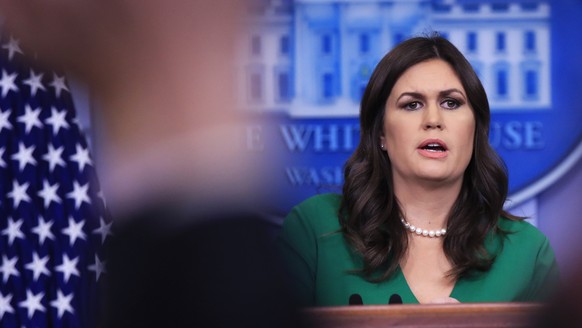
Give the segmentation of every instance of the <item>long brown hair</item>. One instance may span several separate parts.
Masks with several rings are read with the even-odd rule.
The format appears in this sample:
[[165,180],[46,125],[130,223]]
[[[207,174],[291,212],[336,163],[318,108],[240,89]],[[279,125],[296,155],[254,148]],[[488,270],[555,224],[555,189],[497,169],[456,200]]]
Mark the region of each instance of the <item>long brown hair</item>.
[[496,254],[488,254],[484,247],[485,236],[492,230],[497,231],[498,216],[519,219],[502,210],[508,190],[508,178],[505,165],[489,144],[488,139],[490,119],[490,109],[484,88],[470,64],[453,44],[438,35],[412,38],[398,45],[383,58],[374,70],[364,93],[360,110],[360,143],[345,165],[345,180],[339,216],[343,234],[350,245],[363,256],[364,267],[360,269],[370,281],[381,281],[387,279],[396,270],[408,247],[407,233],[400,221],[402,213],[394,193],[390,159],[380,148],[379,144],[383,126],[386,101],[396,81],[407,69],[421,62],[433,59],[440,59],[449,63],[459,78],[465,90],[474,114],[476,124],[472,157],[465,171],[461,190],[449,213],[446,234],[443,241],[444,252],[453,267],[448,274],[457,279],[474,270],[487,271],[491,266]]

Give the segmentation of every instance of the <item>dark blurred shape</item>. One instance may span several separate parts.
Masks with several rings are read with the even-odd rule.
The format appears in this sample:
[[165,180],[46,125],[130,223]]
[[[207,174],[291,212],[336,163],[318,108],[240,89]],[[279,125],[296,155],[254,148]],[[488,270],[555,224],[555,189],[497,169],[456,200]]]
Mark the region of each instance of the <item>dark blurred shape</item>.
[[349,305],[363,305],[363,301],[361,296],[358,294],[351,294],[349,298]]
[[166,203],[145,208],[125,218],[118,218],[116,234],[107,248],[108,268],[104,304],[105,327],[303,327],[284,284],[284,276],[272,251],[271,243],[267,235],[268,224],[257,215],[237,209],[221,210],[198,206]]
[[392,294],[389,299],[388,305],[389,304],[403,304],[403,302],[401,296],[398,294]]

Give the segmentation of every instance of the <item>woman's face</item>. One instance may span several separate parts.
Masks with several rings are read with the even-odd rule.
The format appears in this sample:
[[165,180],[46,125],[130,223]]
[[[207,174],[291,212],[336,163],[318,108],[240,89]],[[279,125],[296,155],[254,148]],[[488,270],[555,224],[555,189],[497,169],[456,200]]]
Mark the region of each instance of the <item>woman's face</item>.
[[447,184],[460,182],[472,156],[475,125],[474,115],[463,86],[452,67],[444,60],[436,59],[419,63],[406,70],[396,82],[387,100],[381,142],[391,161],[394,181],[406,182],[431,181]]

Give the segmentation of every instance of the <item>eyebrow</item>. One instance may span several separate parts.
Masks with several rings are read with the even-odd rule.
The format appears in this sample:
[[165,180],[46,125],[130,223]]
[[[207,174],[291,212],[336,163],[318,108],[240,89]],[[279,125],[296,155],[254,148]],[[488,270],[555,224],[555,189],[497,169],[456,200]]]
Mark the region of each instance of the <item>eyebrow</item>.
[[[459,93],[466,101],[466,97],[462,91],[456,88],[450,88],[452,89],[447,89],[439,92],[439,96],[442,97],[447,96],[453,93]],[[413,98],[418,98],[424,100],[425,98],[426,97],[422,94],[418,92],[403,92],[396,100],[397,103],[401,98],[405,96],[409,96]]]
[[453,93],[459,93],[462,97],[466,99],[466,97],[464,93],[460,90],[456,88],[452,88],[450,89],[444,90],[439,93],[440,97],[449,95]]

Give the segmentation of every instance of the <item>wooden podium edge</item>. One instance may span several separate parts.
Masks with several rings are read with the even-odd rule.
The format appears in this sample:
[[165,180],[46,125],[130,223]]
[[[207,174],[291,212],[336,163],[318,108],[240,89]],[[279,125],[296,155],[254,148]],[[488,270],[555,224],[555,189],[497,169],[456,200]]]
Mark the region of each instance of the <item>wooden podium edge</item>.
[[463,303],[463,304],[381,305],[335,306],[337,307],[307,308],[303,310],[306,318],[315,323],[315,327],[369,327],[373,328],[390,326],[409,327],[521,327],[528,326],[532,319],[543,309],[544,305],[539,303]]
[[485,313],[510,314],[526,314],[538,311],[545,306],[540,303],[517,303],[473,303],[451,304],[412,304],[390,305],[367,305],[345,306],[337,306],[313,308],[306,308],[302,310],[308,315],[319,316],[331,315],[329,316],[346,315],[350,316],[357,315],[393,315],[397,313],[403,315],[410,314],[419,315],[428,314],[433,315],[437,314],[442,315],[469,314],[476,313],[487,314]]

